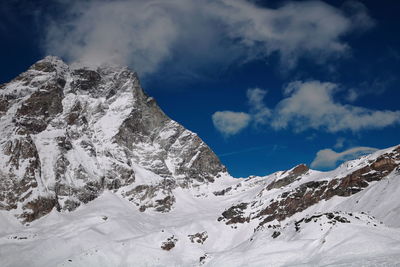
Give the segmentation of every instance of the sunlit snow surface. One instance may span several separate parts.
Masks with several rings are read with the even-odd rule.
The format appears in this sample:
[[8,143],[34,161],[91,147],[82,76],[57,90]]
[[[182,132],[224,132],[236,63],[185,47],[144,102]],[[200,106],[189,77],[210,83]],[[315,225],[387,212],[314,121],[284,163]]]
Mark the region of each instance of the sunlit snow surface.
[[[399,208],[400,182],[399,175],[393,174],[383,180],[348,198],[334,198],[329,201],[320,203],[284,222],[279,227],[280,235],[274,239],[272,235],[277,229],[267,228],[254,232],[257,222],[241,224],[232,227],[216,220],[225,208],[239,201],[252,198],[263,186],[259,184],[253,184],[242,191],[231,195],[219,197],[209,194],[204,197],[194,197],[190,190],[178,189],[174,191],[177,201],[173,210],[168,213],[159,213],[150,211],[140,212],[137,207],[117,194],[106,191],[97,199],[69,213],[54,212],[28,225],[23,226],[6,212],[0,212],[0,266],[196,266],[201,265],[212,266],[400,266],[400,217]],[[331,224],[324,215],[307,223],[300,223],[300,230],[296,231],[295,221],[309,214],[314,215],[331,210],[341,210],[340,215],[351,222]],[[209,237],[203,244],[191,242],[188,236],[205,230]],[[161,245],[172,235],[178,240],[174,248],[169,251],[161,250]],[[244,182],[227,178],[224,185],[218,183],[199,190],[211,191],[215,188]],[[200,263],[200,256],[205,258]]]

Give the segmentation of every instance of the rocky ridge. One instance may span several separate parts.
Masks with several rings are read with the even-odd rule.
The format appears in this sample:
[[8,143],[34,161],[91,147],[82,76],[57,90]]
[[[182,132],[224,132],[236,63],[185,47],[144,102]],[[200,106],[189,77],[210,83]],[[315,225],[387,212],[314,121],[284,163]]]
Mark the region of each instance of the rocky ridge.
[[[93,200],[105,189],[116,191],[131,185],[130,190],[123,190],[122,195],[139,205],[142,210],[152,207],[159,211],[169,211],[175,201],[171,191],[176,187],[188,188],[214,182],[226,170],[217,157],[199,137],[172,120],[163,113],[153,98],[145,94],[135,73],[126,68],[111,66],[92,68],[76,65],[69,66],[56,57],[46,57],[7,84],[0,85],[0,209],[11,210],[18,210],[19,216],[26,221],[31,221],[45,215],[53,209],[71,211],[83,203]],[[137,181],[137,173],[145,173],[147,169],[152,172],[152,180]]]
[[[323,201],[327,201],[334,197],[349,197],[361,191],[370,185],[385,178],[392,173],[400,173],[400,146],[386,150],[380,151],[353,161],[346,162],[333,171],[324,173],[316,171],[310,170],[304,165],[297,166],[291,170],[276,173],[264,179],[257,177],[250,178],[237,185],[234,189],[237,190],[245,184],[254,182],[253,180],[257,180],[260,189],[253,199],[236,204],[223,212],[217,220],[224,221],[227,225],[232,224],[249,222],[256,219],[260,226],[273,221],[282,221],[315,205]],[[224,189],[215,195],[219,195],[223,192],[227,192],[232,191],[232,187],[228,189]]]

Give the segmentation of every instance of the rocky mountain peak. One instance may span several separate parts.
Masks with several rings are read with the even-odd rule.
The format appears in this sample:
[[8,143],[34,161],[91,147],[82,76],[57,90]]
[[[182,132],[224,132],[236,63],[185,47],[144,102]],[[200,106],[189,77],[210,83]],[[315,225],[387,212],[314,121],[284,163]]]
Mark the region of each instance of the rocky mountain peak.
[[57,57],[49,56],[38,62],[9,83],[1,86],[0,93],[0,208],[16,211],[17,215],[26,220],[32,220],[45,214],[55,207],[60,210],[72,210],[81,204],[93,200],[105,189],[119,191],[144,209],[152,207],[160,211],[167,211],[172,208],[174,201],[172,190],[177,187],[186,188],[214,182],[226,170],[217,157],[199,137],[165,115],[152,97],[145,94],[141,87],[137,74],[124,67],[108,66],[93,67],[74,64],[70,66]]

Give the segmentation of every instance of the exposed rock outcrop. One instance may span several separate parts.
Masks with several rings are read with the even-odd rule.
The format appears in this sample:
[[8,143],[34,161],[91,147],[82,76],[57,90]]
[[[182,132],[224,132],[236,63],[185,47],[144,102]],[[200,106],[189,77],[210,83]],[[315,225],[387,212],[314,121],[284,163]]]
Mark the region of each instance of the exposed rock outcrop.
[[162,243],[161,248],[162,249],[168,251],[169,251],[174,248],[176,243],[178,240],[178,239],[174,237],[176,236],[173,236],[169,237],[166,241]]
[[[36,219],[54,209],[72,211],[82,203],[86,203],[98,197],[103,190],[121,190],[122,194],[139,206],[143,210],[150,208],[164,213],[171,210],[175,201],[172,190],[177,187],[197,186],[212,182],[226,170],[217,157],[199,137],[165,115],[152,97],[145,94],[135,73],[126,68],[111,66],[92,68],[77,65],[69,66],[56,57],[47,57],[34,65],[9,83],[0,86],[0,208],[9,210],[20,208],[19,217],[27,222]],[[143,173],[142,168],[158,176],[146,181],[142,174],[137,182],[137,172]]]
[[192,243],[205,244],[203,243],[207,240],[208,236],[207,232],[205,231],[206,232],[203,232],[199,233],[201,232],[192,235],[188,235],[189,238]]
[[[254,197],[256,200],[243,202],[226,209],[218,220],[223,221],[227,224],[232,224],[248,222],[252,220],[260,220],[260,226],[273,221],[282,221],[322,201],[326,201],[336,196],[343,197],[348,197],[361,191],[370,185],[370,183],[382,180],[394,171],[395,172],[400,169],[400,146],[391,151],[370,159],[365,159],[359,167],[351,168],[351,171],[345,171],[341,174],[334,172],[333,176],[322,179],[307,181],[309,169],[304,165],[300,165],[287,172],[280,173],[278,178],[270,182]],[[232,190],[230,187],[213,194],[222,195]],[[273,189],[280,189],[279,193],[275,195],[268,192]],[[273,196],[265,199],[262,197],[272,195]],[[347,163],[341,167],[345,168]]]
[[293,183],[296,179],[300,177],[308,171],[310,169],[304,164],[302,164],[297,166],[290,171],[286,177],[278,180],[276,180],[267,186],[267,189],[270,190],[276,188],[280,188],[288,185],[289,184]]

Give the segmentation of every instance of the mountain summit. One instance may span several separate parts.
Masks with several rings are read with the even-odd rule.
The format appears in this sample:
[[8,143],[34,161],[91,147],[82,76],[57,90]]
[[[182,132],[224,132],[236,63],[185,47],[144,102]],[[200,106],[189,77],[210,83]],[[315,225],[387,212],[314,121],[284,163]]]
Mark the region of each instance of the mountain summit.
[[[35,64],[8,84],[1,85],[0,106],[0,160],[0,208],[15,211],[24,221],[31,221],[45,215],[53,209],[71,211],[80,205],[97,198],[105,189],[119,191],[142,209],[151,207],[161,211],[168,211],[174,203],[174,196],[170,191],[177,187],[187,188],[213,182],[222,175],[226,175],[226,170],[217,157],[199,137],[165,115],[158,106],[153,98],[146,95],[142,89],[137,74],[125,68],[105,66],[94,69],[82,66],[68,66],[58,58],[49,56]],[[147,186],[134,187],[143,184]]]
[[356,266],[395,265],[400,263],[400,146],[384,149],[358,159],[346,162],[333,171],[323,172],[312,170],[303,164],[263,177],[233,178],[208,146],[196,135],[165,115],[152,97],[145,94],[135,73],[126,68],[115,66],[90,67],[79,65],[67,65],[57,57],[46,57],[7,84],[0,85],[0,266],[188,266],[205,265],[214,266],[351,265]]

